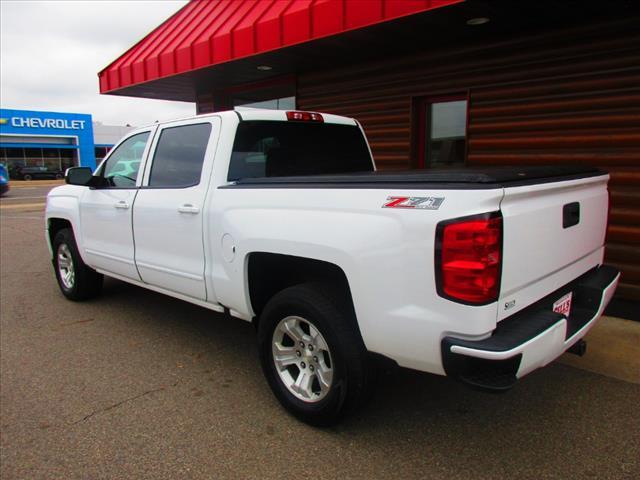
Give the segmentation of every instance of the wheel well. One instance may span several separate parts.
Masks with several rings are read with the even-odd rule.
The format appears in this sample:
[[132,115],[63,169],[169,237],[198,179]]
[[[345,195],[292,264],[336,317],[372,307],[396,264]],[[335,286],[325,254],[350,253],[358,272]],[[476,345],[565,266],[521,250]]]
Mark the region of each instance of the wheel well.
[[63,229],[68,228],[72,229],[72,225],[69,221],[65,219],[55,218],[50,218],[48,221],[48,233],[51,244],[53,247],[53,242],[56,235],[59,231]]
[[311,282],[320,282],[328,284],[337,291],[344,293],[352,308],[353,304],[347,278],[343,270],[336,265],[329,262],[306,258],[279,254],[258,252],[250,254],[248,262],[248,288],[252,307],[257,319],[266,304],[275,294],[284,289],[294,285]]

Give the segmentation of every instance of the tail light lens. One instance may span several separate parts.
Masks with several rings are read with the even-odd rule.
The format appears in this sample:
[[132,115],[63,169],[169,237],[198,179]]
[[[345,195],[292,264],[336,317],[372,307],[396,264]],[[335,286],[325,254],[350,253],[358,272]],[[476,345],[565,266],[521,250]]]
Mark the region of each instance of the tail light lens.
[[299,111],[287,111],[286,114],[288,121],[300,121],[319,122],[323,122],[324,120],[321,114],[313,112]]
[[502,217],[499,211],[492,213],[440,222],[437,227],[435,260],[437,289],[440,296],[465,304],[480,305],[491,303],[497,300],[499,294],[502,256]]

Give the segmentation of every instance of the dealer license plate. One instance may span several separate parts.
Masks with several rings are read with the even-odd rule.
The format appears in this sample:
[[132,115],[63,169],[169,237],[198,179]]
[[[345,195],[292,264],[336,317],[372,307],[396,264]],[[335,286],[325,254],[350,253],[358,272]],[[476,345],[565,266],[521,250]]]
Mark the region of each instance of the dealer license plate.
[[560,314],[564,315],[565,317],[569,317],[572,301],[572,297],[573,293],[569,291],[569,293],[563,296],[553,304],[553,311]]

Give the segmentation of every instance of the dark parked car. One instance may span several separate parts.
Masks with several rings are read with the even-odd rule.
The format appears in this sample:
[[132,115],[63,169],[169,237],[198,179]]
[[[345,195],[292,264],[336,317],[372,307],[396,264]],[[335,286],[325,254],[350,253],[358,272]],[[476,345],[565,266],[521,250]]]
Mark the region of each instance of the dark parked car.
[[6,167],[2,164],[0,164],[0,196],[4,195],[5,193],[9,191],[9,175]]
[[44,166],[34,166],[30,167],[24,166],[16,166],[10,170],[11,178],[22,180],[47,179],[60,179],[64,178],[64,172],[58,169],[50,169]]

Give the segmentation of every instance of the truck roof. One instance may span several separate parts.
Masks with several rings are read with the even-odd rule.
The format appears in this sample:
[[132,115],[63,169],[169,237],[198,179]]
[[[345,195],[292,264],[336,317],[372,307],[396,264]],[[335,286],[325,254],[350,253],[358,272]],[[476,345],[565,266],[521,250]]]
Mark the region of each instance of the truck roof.
[[[135,130],[148,128],[153,126],[169,124],[175,122],[184,121],[201,118],[203,119],[213,117],[226,117],[231,116],[239,118],[242,121],[288,121],[285,110],[279,110],[243,107],[240,106],[230,110],[189,116],[158,122],[140,127]],[[351,125],[359,125],[357,121],[353,118],[336,115],[320,112],[309,112],[312,113],[319,113],[322,117],[324,123]],[[302,110],[293,110],[297,112]]]

